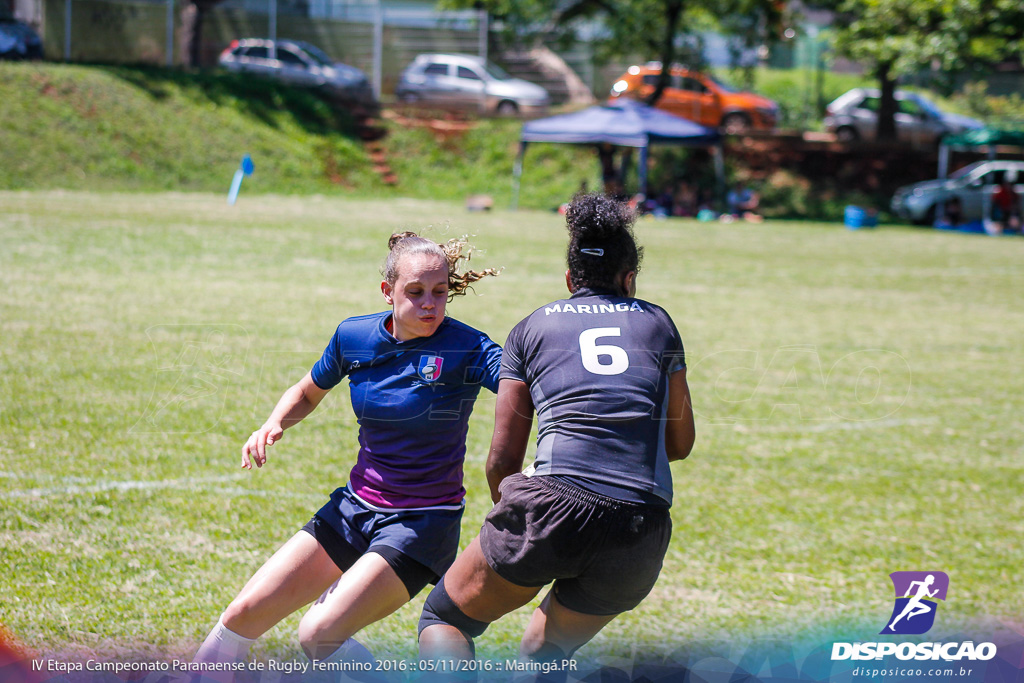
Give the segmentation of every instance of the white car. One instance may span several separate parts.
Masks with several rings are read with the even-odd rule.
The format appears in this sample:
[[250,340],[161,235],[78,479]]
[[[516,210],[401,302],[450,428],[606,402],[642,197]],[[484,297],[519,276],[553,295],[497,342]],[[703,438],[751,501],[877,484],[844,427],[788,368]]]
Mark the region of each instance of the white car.
[[988,198],[1007,174],[1016,179],[1015,190],[1018,196],[1024,196],[1024,161],[996,160],[976,162],[954,172],[948,179],[924,181],[896,189],[890,207],[893,213],[904,219],[919,224],[932,224],[935,220],[939,207],[955,197],[960,201],[963,220],[970,222],[983,219]]
[[478,56],[461,54],[421,54],[403,70],[395,90],[396,97],[402,102],[431,104],[444,107],[467,108],[504,115],[543,113],[550,104],[550,96],[545,88],[521,79],[513,78],[497,66]]
[[[984,127],[983,123],[971,118],[941,111],[934,103],[916,92],[897,90],[895,94],[896,103],[895,126],[898,139],[920,146],[937,145],[939,140],[947,134],[955,134]],[[876,138],[880,93],[877,89],[865,88],[855,88],[845,93],[828,105],[824,124],[827,131],[834,133],[840,142],[851,143],[861,140],[870,141]]]

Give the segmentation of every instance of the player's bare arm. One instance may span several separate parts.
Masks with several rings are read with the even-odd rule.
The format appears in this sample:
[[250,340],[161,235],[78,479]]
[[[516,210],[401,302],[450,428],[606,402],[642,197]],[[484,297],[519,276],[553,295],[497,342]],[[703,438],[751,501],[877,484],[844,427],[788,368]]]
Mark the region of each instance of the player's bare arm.
[[665,426],[666,434],[666,450],[669,461],[675,461],[685,459],[691,452],[695,439],[695,429],[691,398],[686,377],[686,368],[669,375],[668,419]]
[[498,487],[503,478],[521,472],[533,421],[534,407],[528,386],[523,382],[511,379],[502,379],[499,384],[495,417],[495,428],[486,465],[486,474],[491,492],[492,501],[497,503],[501,496]]
[[251,469],[253,461],[259,469],[266,461],[266,448],[281,440],[286,429],[296,424],[313,412],[329,391],[318,387],[312,380],[311,373],[307,373],[301,380],[284,392],[267,421],[257,430],[251,434],[242,450],[242,468]]

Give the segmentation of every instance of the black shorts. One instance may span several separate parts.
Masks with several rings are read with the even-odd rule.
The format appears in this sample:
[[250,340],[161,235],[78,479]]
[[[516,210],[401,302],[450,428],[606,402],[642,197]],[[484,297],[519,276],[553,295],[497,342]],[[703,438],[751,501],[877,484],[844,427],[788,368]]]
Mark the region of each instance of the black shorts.
[[449,509],[428,508],[378,511],[369,508],[345,486],[332,492],[331,501],[324,505],[303,529],[317,540],[340,569],[346,572],[365,552],[375,552],[385,559],[405,585],[412,598],[428,583],[435,583],[454,560],[457,554],[463,508]]
[[534,587],[554,581],[553,594],[563,606],[578,612],[594,615],[612,615],[633,609],[650,593],[660,572],[671,534],[671,519],[668,507],[623,502],[596,494],[550,477],[517,475],[506,478],[500,485],[502,499],[487,516],[480,534],[480,546],[487,562],[501,576],[516,585]]

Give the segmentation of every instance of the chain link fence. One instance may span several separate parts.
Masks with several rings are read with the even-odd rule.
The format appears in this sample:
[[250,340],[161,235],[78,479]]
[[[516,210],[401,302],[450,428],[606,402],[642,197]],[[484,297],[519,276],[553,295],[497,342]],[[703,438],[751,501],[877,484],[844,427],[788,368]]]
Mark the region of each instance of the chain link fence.
[[[333,0],[228,0],[207,11],[203,18],[199,51],[201,66],[215,66],[219,54],[235,39],[250,37],[298,39],[318,45],[334,59],[362,69],[369,75],[378,95],[391,93],[402,68],[421,52],[457,52],[488,56],[489,21],[485,11],[438,11],[429,7],[388,6],[378,2],[340,2]],[[45,52],[48,58],[70,62],[163,64],[170,66],[186,64],[186,30],[192,5],[181,0],[37,0]]]

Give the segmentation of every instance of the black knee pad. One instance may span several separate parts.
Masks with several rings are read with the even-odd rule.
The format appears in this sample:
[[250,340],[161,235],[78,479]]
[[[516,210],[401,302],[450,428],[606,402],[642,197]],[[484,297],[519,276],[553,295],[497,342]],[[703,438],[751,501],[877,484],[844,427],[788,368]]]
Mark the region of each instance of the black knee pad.
[[473,619],[465,614],[452,600],[445,589],[443,576],[426,599],[418,626],[418,633],[422,632],[426,627],[437,624],[453,626],[458,629],[469,639],[478,637],[484,633],[489,623]]

